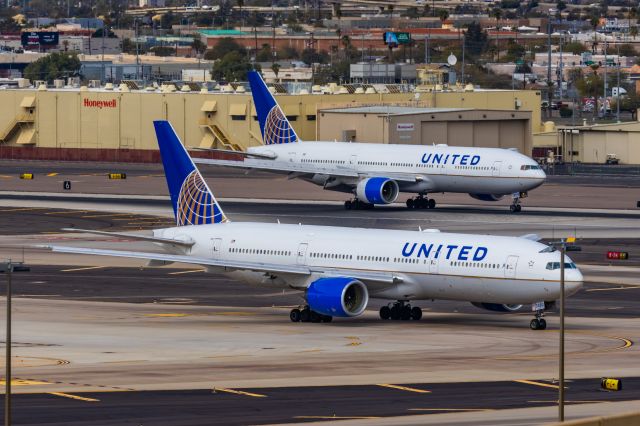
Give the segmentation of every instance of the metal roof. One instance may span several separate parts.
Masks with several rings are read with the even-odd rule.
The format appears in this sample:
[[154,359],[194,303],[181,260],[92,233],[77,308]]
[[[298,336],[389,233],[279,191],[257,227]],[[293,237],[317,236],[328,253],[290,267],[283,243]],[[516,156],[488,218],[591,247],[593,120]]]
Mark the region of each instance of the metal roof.
[[370,106],[347,108],[332,108],[322,109],[323,112],[348,113],[356,113],[358,114],[367,113],[383,115],[408,115],[432,113],[436,113],[457,112],[474,110],[471,108],[439,108],[417,107],[393,106],[388,106],[380,105],[378,106]]

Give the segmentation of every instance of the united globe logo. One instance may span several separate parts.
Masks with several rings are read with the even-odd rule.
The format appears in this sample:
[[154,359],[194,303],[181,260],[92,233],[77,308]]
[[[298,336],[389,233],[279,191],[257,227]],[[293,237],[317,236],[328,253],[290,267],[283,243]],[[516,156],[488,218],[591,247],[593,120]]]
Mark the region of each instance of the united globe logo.
[[194,169],[187,177],[184,181],[180,190],[177,202],[177,224],[180,226],[209,224],[221,222],[225,220],[224,216],[215,202],[209,189],[198,172]]
[[296,142],[297,136],[279,107],[276,104],[268,113],[265,121],[264,130],[264,143],[267,145],[274,144],[291,143]]

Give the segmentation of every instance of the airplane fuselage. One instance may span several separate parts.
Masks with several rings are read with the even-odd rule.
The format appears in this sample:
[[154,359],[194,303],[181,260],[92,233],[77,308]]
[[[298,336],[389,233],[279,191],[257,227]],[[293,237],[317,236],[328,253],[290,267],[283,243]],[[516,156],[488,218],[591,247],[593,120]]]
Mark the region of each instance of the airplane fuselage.
[[[511,237],[459,234],[428,231],[405,231],[280,224],[250,223],[244,222],[167,228],[154,231],[156,237],[195,241],[194,245],[182,254],[221,260],[261,262],[267,264],[302,265],[311,269],[311,275],[305,276],[211,268],[252,284],[288,287],[304,290],[316,279],[327,276],[326,272],[312,272],[331,270],[339,277],[355,270],[387,274],[397,279],[393,283],[372,285],[369,292],[372,297],[402,300],[427,299],[443,299],[490,303],[518,304],[556,300],[560,293],[560,254],[556,251],[550,251],[546,245],[526,239]],[[567,258],[566,291],[571,294],[578,290],[582,283],[582,275]]]
[[396,179],[401,192],[422,193],[449,192],[502,195],[528,191],[541,185],[547,177],[534,160],[515,151],[497,148],[456,147],[440,145],[426,146],[333,142],[302,142],[287,144],[271,145],[249,148],[248,153],[275,154],[276,159],[245,159],[245,167],[267,165],[272,171],[281,163],[286,170],[295,164],[312,173],[300,177],[329,189],[350,192],[363,176],[377,176]]

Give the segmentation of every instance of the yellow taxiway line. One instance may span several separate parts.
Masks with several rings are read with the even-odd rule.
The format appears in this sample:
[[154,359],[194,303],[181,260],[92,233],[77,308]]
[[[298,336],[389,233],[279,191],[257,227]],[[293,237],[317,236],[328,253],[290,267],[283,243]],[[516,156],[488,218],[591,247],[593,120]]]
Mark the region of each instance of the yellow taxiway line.
[[262,397],[267,397],[267,395],[260,394],[242,391],[232,389],[224,388],[214,388],[213,391],[215,392],[219,391],[228,393],[241,395],[261,398]]
[[411,408],[407,410],[410,411],[424,411],[437,412],[441,411],[452,412],[474,412],[491,411],[495,411],[492,409],[468,408]]
[[431,393],[431,391],[420,389],[403,386],[390,384],[377,384],[377,386],[385,387],[395,389],[401,390],[418,393],[424,394]]
[[106,268],[106,266],[92,266],[90,267],[84,267],[68,269],[61,270],[61,272],[72,272],[77,271],[92,270],[97,269]]
[[299,419],[308,419],[329,420],[347,420],[370,419],[378,419],[382,417],[368,416],[338,416],[332,415],[334,416],[296,416],[292,418]]
[[195,270],[189,270],[173,272],[168,273],[168,275],[177,275],[193,273],[201,272],[205,272],[205,270],[203,269],[197,269]]
[[542,382],[533,381],[527,380],[514,380],[514,382],[532,385],[542,387],[550,388],[555,389],[559,389],[559,385],[555,385]]
[[72,399],[84,401],[89,402],[97,402],[101,401],[99,399],[84,397],[76,395],[59,392],[49,392],[50,395],[53,395]]

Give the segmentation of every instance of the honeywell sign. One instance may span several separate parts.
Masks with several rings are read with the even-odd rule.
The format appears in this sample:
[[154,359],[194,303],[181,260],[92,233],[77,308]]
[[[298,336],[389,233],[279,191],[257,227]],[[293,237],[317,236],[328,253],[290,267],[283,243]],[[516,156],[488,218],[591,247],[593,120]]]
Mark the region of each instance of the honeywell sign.
[[100,109],[105,108],[116,108],[117,106],[117,100],[115,99],[109,100],[103,101],[105,100],[92,100],[85,98],[83,100],[83,106],[85,107],[92,108],[96,108]]

